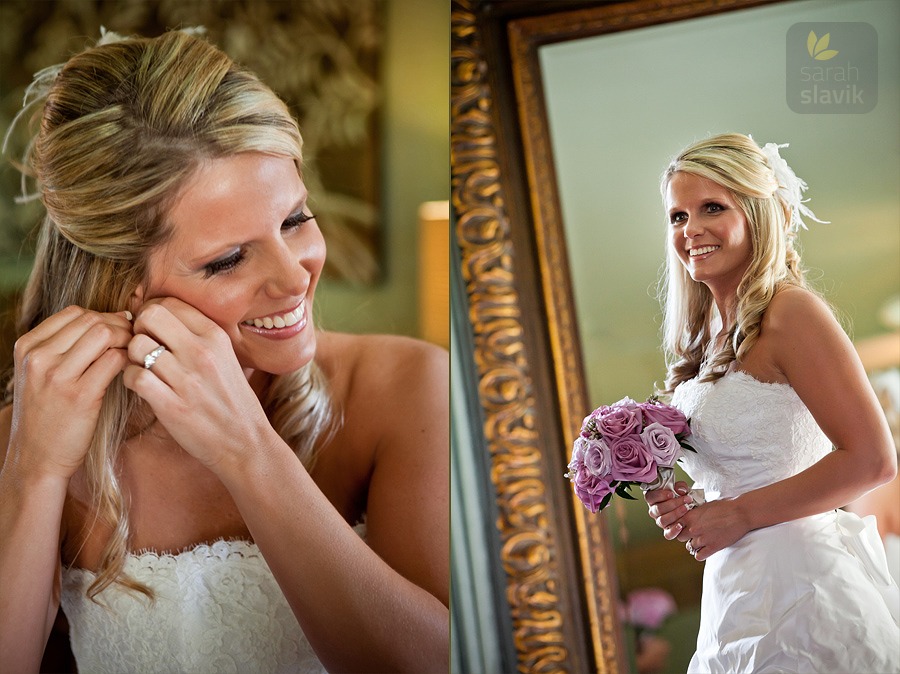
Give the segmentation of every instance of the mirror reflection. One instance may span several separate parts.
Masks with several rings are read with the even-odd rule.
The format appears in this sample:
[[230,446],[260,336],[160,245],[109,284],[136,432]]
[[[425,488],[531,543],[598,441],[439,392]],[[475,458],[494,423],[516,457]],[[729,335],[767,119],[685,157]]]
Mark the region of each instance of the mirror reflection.
[[[689,143],[714,134],[734,131],[751,134],[759,143],[791,143],[781,154],[809,185],[810,206],[827,224],[812,223],[799,237],[799,248],[813,286],[833,305],[881,389],[888,415],[897,404],[897,330],[898,259],[900,210],[896,190],[900,177],[896,122],[900,108],[897,36],[879,28],[898,25],[898,7],[894,2],[812,2],[787,3],[544,46],[539,52],[590,399],[595,406],[629,396],[641,400],[663,385],[665,366],[660,346],[660,307],[656,293],[663,263],[666,220],[658,189],[659,177],[671,157]],[[656,646],[668,654],[665,671],[684,671],[694,649],[699,612],[701,566],[684,553],[684,544],[664,541],[641,501],[617,504],[606,513],[613,523],[622,596],[640,588],[659,588],[673,598],[678,611],[665,622],[661,635],[668,644]],[[809,82],[791,70],[792,38],[802,33],[805,50],[808,32],[850,22],[877,27],[878,79],[861,95],[877,99],[865,113],[818,106],[815,112],[797,112],[794,86],[813,87],[812,77],[825,78],[824,66],[812,58],[806,65]],[[852,50],[836,29],[831,36],[833,50]]]

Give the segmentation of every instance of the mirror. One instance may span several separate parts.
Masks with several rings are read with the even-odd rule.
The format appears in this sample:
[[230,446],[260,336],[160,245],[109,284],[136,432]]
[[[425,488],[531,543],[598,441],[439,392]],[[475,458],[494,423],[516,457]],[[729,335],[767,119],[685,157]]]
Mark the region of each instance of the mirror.
[[792,143],[782,154],[808,184],[812,210],[831,225],[814,225],[800,236],[803,259],[816,286],[837,309],[856,340],[884,333],[878,310],[900,287],[897,135],[899,46],[895,35],[877,31],[877,65],[853,60],[876,75],[874,106],[866,110],[821,109],[803,111],[799,96],[813,84],[818,97],[829,74],[813,58],[801,64],[809,31],[831,31],[832,49],[866,57],[856,34],[841,34],[839,24],[898,25],[897,5],[887,0],[864,3],[809,0],[787,2],[670,0],[666,2],[558,3],[455,2],[453,17],[452,90],[453,202],[476,372],[471,394],[481,404],[488,466],[498,507],[499,550],[518,666],[530,671],[551,646],[562,671],[624,671],[630,666],[615,608],[620,592],[650,584],[669,590],[683,604],[698,601],[700,566],[657,534],[641,502],[625,512],[628,541],[619,534],[623,519],[610,512],[594,517],[575,501],[562,474],[575,433],[588,410],[623,397],[645,398],[665,374],[658,336],[660,310],[654,294],[664,252],[658,179],[670,157],[693,140],[722,131],[750,132],[759,142]]

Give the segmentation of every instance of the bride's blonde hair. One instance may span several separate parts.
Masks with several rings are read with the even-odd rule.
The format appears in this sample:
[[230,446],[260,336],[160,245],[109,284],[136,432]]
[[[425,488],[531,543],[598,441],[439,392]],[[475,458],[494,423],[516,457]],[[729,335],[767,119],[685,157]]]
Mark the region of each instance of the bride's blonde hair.
[[[166,214],[186,180],[203,160],[251,151],[291,157],[300,172],[302,141],[297,124],[282,101],[253,75],[208,42],[179,30],[154,38],[108,39],[78,54],[51,73],[44,91],[35,100],[40,127],[25,153],[23,172],[36,180],[46,212],[39,234],[35,263],[22,300],[17,327],[20,336],[70,304],[105,313],[125,310],[135,289],[146,282],[149,253],[172,234]],[[151,596],[149,589],[122,574],[129,538],[128,509],[117,474],[117,461],[124,441],[147,424],[147,409],[117,377],[104,397],[99,423],[83,466],[92,514],[112,530],[89,594],[92,598],[115,580]],[[308,466],[333,425],[334,417],[324,378],[314,362],[295,372],[274,378],[262,402],[274,427]],[[15,396],[12,380],[7,386],[7,400]]]
[[738,287],[733,325],[723,326],[728,336],[717,350],[713,332],[719,314],[708,286],[692,279],[671,244],[667,242],[667,258],[660,294],[663,299],[663,346],[666,354],[667,372],[664,393],[672,393],[678,384],[699,375],[700,381],[715,381],[724,375],[731,363],[744,357],[758,340],[763,315],[777,290],[786,285],[808,288],[805,273],[795,246],[796,234],[791,227],[792,209],[777,192],[779,185],[767,157],[752,138],[741,134],[722,134],[702,140],[687,147],[669,165],[662,176],[661,189],[664,202],[669,182],[676,172],[688,173],[713,181],[729,190],[746,218],[752,243],[751,261]]

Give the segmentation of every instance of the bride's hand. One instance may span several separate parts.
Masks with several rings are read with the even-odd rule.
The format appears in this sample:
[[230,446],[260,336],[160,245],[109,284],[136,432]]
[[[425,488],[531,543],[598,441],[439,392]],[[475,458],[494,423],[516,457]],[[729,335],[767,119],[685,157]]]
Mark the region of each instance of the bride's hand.
[[[145,302],[134,321],[135,335],[127,349],[131,363],[125,370],[124,383],[149,404],[161,425],[183,449],[213,470],[225,459],[237,458],[270,439],[274,432],[234,352],[230,339],[223,329],[198,310],[179,299],[169,297]],[[161,345],[166,346],[149,369],[144,367],[144,358]]]
[[677,536],[678,540],[684,542],[697,561],[703,561],[715,553],[734,544],[750,531],[750,526],[734,499],[721,499],[708,502],[691,510],[680,519],[676,525],[681,527]]
[[114,314],[91,311],[75,306],[70,306],[48,318],[17,340],[14,350],[15,385],[9,453],[19,467],[69,479],[83,463],[95,432],[103,399],[109,385],[127,364],[126,348],[132,336],[132,327],[124,312]]
[[663,531],[664,537],[668,540],[674,539],[681,532],[683,525],[678,522],[691,508],[693,501],[692,497],[688,494],[689,488],[685,482],[680,481],[675,484],[675,493],[668,489],[651,490],[644,493],[649,507],[649,515]]

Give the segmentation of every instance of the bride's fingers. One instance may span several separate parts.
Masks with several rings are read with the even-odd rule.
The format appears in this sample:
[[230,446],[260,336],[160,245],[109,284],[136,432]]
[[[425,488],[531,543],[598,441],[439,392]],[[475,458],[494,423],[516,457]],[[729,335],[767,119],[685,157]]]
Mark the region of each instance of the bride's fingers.
[[157,417],[162,417],[167,410],[171,410],[172,406],[180,404],[178,398],[169,386],[162,380],[141,365],[129,364],[123,374],[123,381],[126,387],[136,393],[150,405]]
[[121,372],[128,362],[128,358],[124,349],[110,348],[94,361],[90,367],[85,371],[80,380],[79,385],[87,390],[98,389],[102,392],[106,389],[114,378]]
[[680,505],[674,509],[659,516],[654,518],[657,525],[661,528],[666,528],[680,520],[691,508],[689,505]]
[[672,499],[675,495],[672,491],[665,489],[658,489],[645,492],[645,499],[649,505],[656,505]]
[[[675,513],[675,520],[688,511],[693,501],[690,495],[685,495],[659,502],[649,507],[648,511],[651,517],[655,519],[666,516],[668,514]],[[669,519],[666,524],[670,523],[673,520]],[[659,526],[665,526],[664,524]]]
[[[16,350],[23,353],[39,346],[46,346],[51,353],[64,354],[73,349],[82,339],[88,332],[93,334],[87,341],[89,347],[86,352],[83,348],[76,351],[76,358],[84,355],[103,341],[112,346],[124,346],[131,335],[131,325],[124,316],[124,312],[117,314],[102,313],[86,310],[77,306],[70,306],[46,319],[35,328],[21,337],[17,343]],[[95,358],[100,353],[94,353]]]
[[155,337],[159,336],[161,331],[166,331],[175,328],[180,332],[184,329],[193,336],[201,336],[210,332],[217,332],[221,329],[217,324],[191,305],[172,297],[153,299],[143,305],[135,321],[135,331],[146,332]]
[[673,540],[681,533],[683,529],[683,525],[679,523],[675,523],[674,525],[664,528],[663,533],[665,540]]
[[161,303],[144,304],[134,323],[134,331],[136,335],[145,335],[173,350],[182,350],[196,339],[196,335],[184,322]]
[[130,329],[114,323],[99,320],[85,328],[82,334],[70,346],[60,364],[59,369],[60,374],[76,380],[96,361],[110,349],[119,349],[124,350],[132,336]]
[[[133,364],[149,371],[154,376],[171,387],[177,383],[185,371],[183,366],[178,362],[177,354],[169,349],[167,345],[163,344],[144,334],[138,334],[133,337],[128,346],[128,357]],[[150,368],[146,367],[149,362]],[[162,347],[161,351],[157,350]]]

